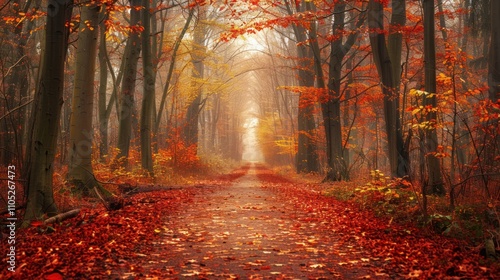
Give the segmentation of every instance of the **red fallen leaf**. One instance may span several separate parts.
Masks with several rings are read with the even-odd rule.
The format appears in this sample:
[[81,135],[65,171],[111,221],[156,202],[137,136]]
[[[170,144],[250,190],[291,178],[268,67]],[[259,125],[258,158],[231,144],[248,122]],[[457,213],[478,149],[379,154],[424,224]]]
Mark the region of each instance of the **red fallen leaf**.
[[55,272],[56,273],[52,273],[44,277],[45,280],[63,280],[63,276],[59,273]]
[[44,222],[40,221],[32,220],[34,221],[30,221],[32,222],[30,223],[32,227],[39,227],[43,225],[43,223]]
[[265,266],[261,266],[260,269],[263,270],[270,270],[271,268],[271,266],[267,265],[263,265]]

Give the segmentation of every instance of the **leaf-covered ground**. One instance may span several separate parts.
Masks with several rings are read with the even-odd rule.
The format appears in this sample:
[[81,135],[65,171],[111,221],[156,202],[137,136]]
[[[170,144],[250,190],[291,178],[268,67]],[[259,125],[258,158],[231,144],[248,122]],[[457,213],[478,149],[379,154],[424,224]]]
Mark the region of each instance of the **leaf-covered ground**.
[[[423,279],[461,278],[468,279],[495,279],[500,272],[496,267],[487,265],[476,252],[461,241],[428,234],[420,229],[396,224],[359,209],[354,205],[323,196],[318,185],[291,183],[261,166],[245,166],[226,176],[191,187],[138,194],[127,199],[125,208],[108,213],[102,208],[84,209],[79,216],[54,227],[56,232],[48,233],[39,227],[17,231],[16,274],[6,270],[6,257],[2,256],[0,279],[180,279],[184,278],[207,279],[353,279],[361,278],[388,279],[418,278]],[[1,252],[7,252],[7,242],[1,242]]]

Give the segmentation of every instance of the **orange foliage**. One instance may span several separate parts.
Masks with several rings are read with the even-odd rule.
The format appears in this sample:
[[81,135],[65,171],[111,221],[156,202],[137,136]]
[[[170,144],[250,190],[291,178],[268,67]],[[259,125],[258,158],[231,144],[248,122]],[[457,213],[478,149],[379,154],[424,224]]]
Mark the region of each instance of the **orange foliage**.
[[180,169],[189,170],[194,168],[198,168],[201,166],[199,158],[197,154],[197,145],[194,144],[187,147],[181,136],[181,132],[179,128],[175,128],[173,131],[167,141],[167,148],[164,152],[165,160],[170,160],[170,165],[175,168]]

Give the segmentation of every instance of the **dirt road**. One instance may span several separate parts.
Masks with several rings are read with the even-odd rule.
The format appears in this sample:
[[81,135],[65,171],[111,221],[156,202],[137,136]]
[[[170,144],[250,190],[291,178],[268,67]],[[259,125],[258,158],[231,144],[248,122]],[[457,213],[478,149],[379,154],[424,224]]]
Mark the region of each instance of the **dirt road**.
[[[188,205],[175,214],[168,216],[164,226],[164,236],[157,244],[157,251],[150,255],[149,267],[145,267],[146,271],[153,269],[166,278],[216,278],[225,279],[229,278],[250,279],[311,279],[358,278],[368,273],[363,269],[355,268],[350,270],[341,265],[349,260],[341,258],[348,252],[340,252],[329,234],[318,230],[315,222],[304,224],[307,214],[297,210],[291,203],[279,201],[274,193],[265,187],[266,183],[257,179],[255,165],[252,165],[245,176],[241,177],[228,186],[207,188]],[[354,248],[345,247],[345,251],[349,251],[349,258],[356,253]]]
[[497,268],[489,266],[464,242],[408,225],[397,224],[388,217],[376,217],[374,213],[351,203],[339,201],[320,193],[321,185],[293,183],[275,174],[261,165],[249,165],[226,178],[222,184],[204,185],[191,200],[182,202],[174,213],[165,213],[163,225],[156,230],[159,235],[152,244],[148,242],[149,250],[128,261],[129,267],[136,266],[140,268],[133,271],[121,271],[118,278],[161,279],[410,279],[495,279]]

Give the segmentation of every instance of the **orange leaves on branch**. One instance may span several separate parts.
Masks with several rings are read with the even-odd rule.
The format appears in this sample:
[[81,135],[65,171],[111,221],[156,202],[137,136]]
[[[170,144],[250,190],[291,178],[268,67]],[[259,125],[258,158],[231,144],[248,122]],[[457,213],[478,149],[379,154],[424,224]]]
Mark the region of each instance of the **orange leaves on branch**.
[[175,128],[171,135],[167,141],[168,145],[165,155],[171,160],[171,164],[173,167],[187,169],[187,170],[199,167],[200,165],[200,160],[197,154],[197,145],[193,144],[193,145],[186,146],[186,143],[182,140],[180,128]]
[[498,122],[500,119],[500,100],[495,103],[494,103],[490,100],[485,100],[480,102],[479,102],[475,108],[475,113],[477,117],[478,115],[480,123],[485,123],[490,122],[493,126],[495,120]]
[[2,19],[6,24],[11,25],[16,25],[16,26],[20,24],[24,21],[29,20],[27,21],[32,21],[46,16],[46,12],[40,11],[34,8],[29,11],[25,13],[26,12],[18,12],[15,14],[7,16],[3,16]]
[[288,90],[292,92],[300,94],[299,107],[303,108],[310,107],[319,102],[323,103],[327,102],[333,97],[328,94],[328,90],[323,88],[312,87],[298,86],[284,86],[279,88]]

